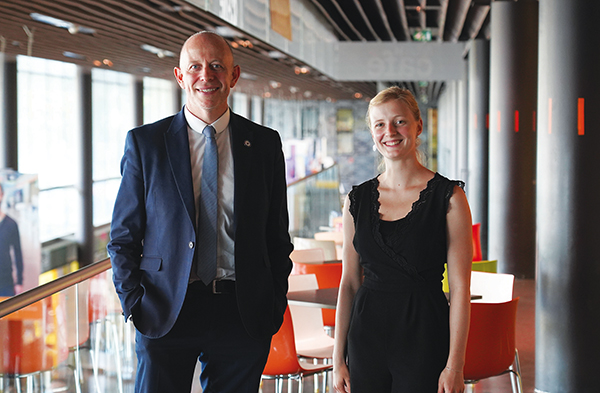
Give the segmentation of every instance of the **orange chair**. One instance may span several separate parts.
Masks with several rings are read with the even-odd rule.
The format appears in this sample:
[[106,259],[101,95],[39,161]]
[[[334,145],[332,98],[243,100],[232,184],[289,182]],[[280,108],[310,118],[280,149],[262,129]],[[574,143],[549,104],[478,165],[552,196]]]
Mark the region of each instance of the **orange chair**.
[[[272,338],[270,352],[262,376],[263,379],[275,379],[275,391],[279,393],[283,392],[283,380],[287,378],[288,382],[287,392],[291,392],[291,386],[292,380],[298,380],[298,392],[303,392],[303,377],[326,372],[332,369],[332,365],[322,364],[312,364],[299,360],[296,349],[294,331],[291,313],[288,306],[285,312],[283,324],[280,329]],[[326,391],[326,386],[324,386],[322,392]]]
[[339,231],[331,231],[327,232],[318,232],[314,234],[314,238],[317,240],[328,240],[333,241],[337,244],[335,245],[341,246],[343,242],[343,232]]
[[64,301],[53,301],[53,297],[56,298],[62,294],[56,294],[25,307],[20,310],[8,315],[0,320],[0,380],[5,378],[14,381],[16,390],[20,391],[21,379],[25,377],[28,391],[32,390],[36,384],[42,388],[44,384],[41,374],[54,369],[67,360],[68,352],[66,340]]
[[[342,273],[342,262],[338,263],[328,263],[318,264],[298,263],[294,263],[294,274],[315,274],[317,279],[319,289],[328,288],[334,288],[339,287]],[[329,309],[323,309],[322,312],[324,325],[330,327],[335,326],[335,310]]]
[[515,343],[517,305],[519,297],[504,303],[471,303],[471,311],[470,328],[468,337],[464,370],[465,383],[471,385],[483,379],[511,372],[511,383],[513,392],[523,393],[518,354]]
[[315,248],[311,249],[294,249],[290,255],[290,258],[293,263],[293,267],[292,274],[302,274],[297,271],[298,262],[299,263],[305,264],[310,263],[323,263],[325,260],[323,249],[319,248]]
[[299,250],[304,249],[309,249],[320,248],[324,251],[325,260],[334,260],[338,259],[338,254],[337,247],[335,241],[331,240],[317,240],[313,238],[294,237],[293,242],[295,249]]
[[481,224],[477,223],[472,225],[473,252],[473,261],[480,261],[484,258],[482,256],[481,239]]

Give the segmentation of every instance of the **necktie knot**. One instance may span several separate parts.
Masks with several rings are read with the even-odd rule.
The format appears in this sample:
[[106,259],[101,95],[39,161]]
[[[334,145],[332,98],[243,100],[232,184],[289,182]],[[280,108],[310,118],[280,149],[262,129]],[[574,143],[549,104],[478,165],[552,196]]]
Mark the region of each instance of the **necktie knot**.
[[208,125],[203,129],[203,133],[205,137],[210,138],[214,138],[216,132],[213,126],[209,125]]

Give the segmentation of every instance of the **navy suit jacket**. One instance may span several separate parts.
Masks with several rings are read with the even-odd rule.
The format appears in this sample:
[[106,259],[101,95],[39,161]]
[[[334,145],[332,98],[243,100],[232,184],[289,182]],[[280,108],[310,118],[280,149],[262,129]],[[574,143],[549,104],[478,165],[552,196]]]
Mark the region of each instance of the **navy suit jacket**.
[[[194,201],[187,125],[183,110],[177,114],[154,123],[133,129],[127,135],[124,154],[121,164],[122,179],[115,205],[111,227],[111,240],[108,247],[113,269],[113,278],[126,320],[131,315],[138,332],[150,338],[162,337],[173,327],[183,304],[193,260],[196,244],[196,209]],[[282,322],[286,305],[287,281],[292,265],[289,255],[293,248],[289,237],[284,158],[279,133],[254,123],[231,112],[230,124],[231,142],[234,164],[234,212],[236,295],[241,317],[246,329],[251,336],[260,339],[276,333]]]

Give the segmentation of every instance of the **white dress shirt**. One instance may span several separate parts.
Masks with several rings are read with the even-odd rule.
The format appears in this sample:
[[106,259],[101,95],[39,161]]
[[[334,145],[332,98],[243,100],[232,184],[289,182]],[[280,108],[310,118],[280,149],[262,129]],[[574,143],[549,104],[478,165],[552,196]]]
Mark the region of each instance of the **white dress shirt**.
[[[235,280],[234,255],[234,230],[233,226],[234,212],[234,172],[229,123],[230,119],[230,110],[228,109],[221,117],[212,124],[216,132],[215,136],[218,150],[218,215],[217,224],[218,228],[217,251],[217,269],[216,280],[222,279]],[[188,134],[194,195],[196,210],[198,210],[201,187],[202,165],[205,147],[205,138],[202,132],[207,124],[195,116],[185,107],[184,112],[188,127]],[[192,281],[197,280],[196,274],[192,271]]]

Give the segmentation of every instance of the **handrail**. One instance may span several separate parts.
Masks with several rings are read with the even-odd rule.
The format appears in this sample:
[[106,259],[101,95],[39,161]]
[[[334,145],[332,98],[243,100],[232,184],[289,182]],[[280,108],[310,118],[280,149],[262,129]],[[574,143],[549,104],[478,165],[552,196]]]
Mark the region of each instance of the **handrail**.
[[317,176],[331,169],[336,166],[337,166],[337,163],[330,166],[319,171],[295,180],[287,184],[287,187],[289,187],[305,181],[310,178]]
[[0,302],[0,318],[12,313],[54,294],[97,275],[111,268],[110,258],[105,259],[92,264],[42,285],[36,287]]

